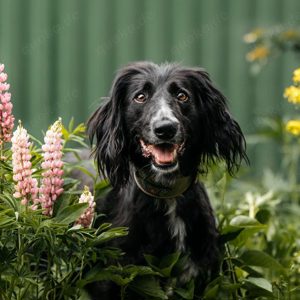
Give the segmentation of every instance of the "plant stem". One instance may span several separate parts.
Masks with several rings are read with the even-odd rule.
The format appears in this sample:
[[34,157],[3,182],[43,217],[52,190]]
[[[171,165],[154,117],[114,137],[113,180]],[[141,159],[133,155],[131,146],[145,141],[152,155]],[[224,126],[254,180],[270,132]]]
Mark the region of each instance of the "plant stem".
[[[225,247],[228,257],[228,265],[230,272],[233,283],[236,284],[238,283],[238,280],[236,275],[234,266],[231,260],[231,252],[228,244],[226,242]],[[233,299],[239,299],[239,296],[241,296],[241,292],[240,289],[236,289],[233,296]]]

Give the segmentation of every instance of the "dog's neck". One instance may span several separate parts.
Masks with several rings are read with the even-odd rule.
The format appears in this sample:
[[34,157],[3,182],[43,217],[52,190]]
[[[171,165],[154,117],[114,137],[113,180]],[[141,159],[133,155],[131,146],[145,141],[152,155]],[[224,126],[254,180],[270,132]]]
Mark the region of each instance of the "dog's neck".
[[155,182],[155,175],[146,172],[141,170],[134,170],[134,178],[137,185],[141,191],[150,196],[154,198],[162,199],[166,199],[175,198],[181,195],[195,182],[195,178],[192,176],[177,176],[175,180],[172,180],[172,184],[168,185],[168,186],[161,183]]

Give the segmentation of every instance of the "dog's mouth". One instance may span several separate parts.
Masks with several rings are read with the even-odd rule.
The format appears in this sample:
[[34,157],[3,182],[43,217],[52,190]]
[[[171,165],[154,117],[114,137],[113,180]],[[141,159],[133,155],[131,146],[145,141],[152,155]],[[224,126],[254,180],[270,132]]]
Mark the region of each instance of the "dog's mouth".
[[178,155],[181,150],[182,150],[183,146],[183,144],[176,144],[166,143],[154,144],[146,143],[145,141],[141,140],[140,141],[141,145],[144,158],[145,157],[151,157],[152,159],[152,163],[157,167],[166,169],[174,167],[178,164]]

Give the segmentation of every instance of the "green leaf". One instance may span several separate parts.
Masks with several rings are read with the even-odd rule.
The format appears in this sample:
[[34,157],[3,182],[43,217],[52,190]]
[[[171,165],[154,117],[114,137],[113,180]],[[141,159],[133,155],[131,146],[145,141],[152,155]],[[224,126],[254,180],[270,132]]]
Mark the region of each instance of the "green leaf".
[[257,250],[247,250],[240,256],[240,260],[241,260],[247,265],[254,266],[271,269],[272,270],[276,270],[281,272],[285,272],[283,266],[267,253]]
[[144,255],[145,258],[148,264],[155,270],[162,274],[163,276],[168,277],[171,275],[171,272],[174,266],[177,262],[180,256],[180,253],[176,252],[176,253],[171,254],[164,257],[160,260],[154,256],[148,255]]
[[63,139],[67,142],[69,139],[70,134],[69,133],[67,129],[63,126],[62,127],[62,131]]
[[298,286],[293,288],[289,291],[289,292],[292,297],[295,297],[290,299],[299,299],[300,297],[300,287]]
[[0,160],[0,168],[5,170],[9,172],[12,172],[12,167],[7,163],[3,160]]
[[68,131],[71,132],[73,131],[74,125],[74,117],[72,117],[68,125]]
[[168,299],[168,297],[162,289],[160,285],[158,280],[157,280],[152,276],[144,276],[146,277],[142,277],[136,278],[131,284],[130,282],[129,288],[133,290],[142,296],[148,296],[153,297],[159,299]]
[[267,209],[260,209],[256,214],[255,218],[261,223],[263,224],[267,224],[269,221],[271,216],[271,212]]
[[77,169],[83,173],[90,177],[95,181],[97,177],[97,175],[92,173],[93,172],[91,172],[86,168],[80,165],[73,165],[73,167],[72,165],[73,169]]
[[204,295],[204,299],[210,299],[215,300],[219,290],[219,285],[217,284],[213,286],[206,290],[206,291]]
[[159,276],[161,275],[157,272],[151,269],[150,267],[144,266],[129,265],[124,267],[123,268],[124,272],[125,272],[129,274],[134,274],[136,276],[155,275]]
[[217,297],[220,287],[220,283],[222,282],[223,278],[224,277],[220,276],[218,277],[209,283],[206,287],[204,291],[204,299],[210,299],[214,300],[218,298]]
[[231,244],[237,248],[240,248],[245,245],[245,244],[248,240],[251,237],[256,233],[260,231],[262,229],[259,227],[250,227],[248,228],[244,228],[242,232],[233,240],[230,241],[230,245]]
[[64,178],[64,186],[63,184],[64,191],[67,191],[71,189],[77,185],[79,181],[78,180],[73,178],[67,177],[68,178]]
[[84,123],[81,123],[71,132],[76,135],[82,134],[85,134],[86,130],[86,127]]
[[53,211],[53,215],[55,216],[59,215],[62,211],[64,209],[70,205],[70,195],[64,193],[55,201]]
[[1,215],[0,218],[0,229],[2,226],[2,228],[12,225],[14,223],[15,223],[16,220],[15,219],[5,215]]
[[119,286],[123,286],[127,284],[134,279],[130,277],[132,276],[125,277],[127,276],[122,276],[122,273],[118,274],[118,273],[112,270],[106,269],[100,269],[99,271],[99,267],[95,267],[95,268],[88,272],[87,276],[83,279],[77,282],[77,286],[81,288],[83,288],[86,284],[97,281],[112,281],[119,285]]
[[77,220],[84,212],[88,207],[88,203],[78,203],[71,206],[66,207],[59,212],[55,217],[51,219],[51,222],[56,223],[65,224],[69,224]]
[[110,266],[104,269],[99,269],[99,266],[94,267],[93,269],[89,271],[85,278],[79,282],[78,281],[78,286],[82,288],[82,287],[91,282],[97,281],[110,280],[121,286],[125,286],[134,280],[138,276],[160,275],[148,267],[142,266],[138,266],[130,265],[125,267],[117,266]]
[[0,199],[1,199],[13,209],[13,211],[17,211],[18,209],[18,200],[15,200],[17,199],[11,196],[11,195],[7,193],[3,193],[2,196],[0,193]]
[[231,293],[237,291],[240,287],[241,289],[241,284],[239,283],[235,283],[223,282],[221,287],[222,291],[224,291],[228,293],[229,292]]
[[34,141],[40,146],[44,145],[43,144],[42,142],[33,136],[29,134],[30,139]]
[[248,277],[250,278],[248,278],[244,280],[244,284],[248,287],[246,288],[251,291],[251,289],[257,290],[258,288],[259,292],[257,293],[256,291],[255,294],[259,294],[260,296],[264,296],[263,295],[272,297],[273,295],[272,285],[269,281],[264,278]]
[[95,198],[98,199],[100,197],[102,197],[107,194],[111,187],[109,181],[107,180],[101,180],[100,182],[96,183],[95,188],[94,186],[95,190]]
[[113,239],[128,235],[128,229],[125,227],[115,227],[103,232],[92,241],[92,244],[93,246],[102,244],[107,242]]
[[219,239],[220,243],[225,244],[225,243],[236,239],[239,235],[244,229],[245,228],[237,228],[232,226],[228,226],[224,228],[221,235]]
[[183,299],[191,300],[194,299],[194,289],[195,287],[194,280],[192,280],[187,284],[186,289],[180,288],[178,288],[174,289],[175,293],[177,294]]
[[235,217],[230,221],[230,225],[235,227],[244,228],[250,228],[248,227],[254,228],[252,227],[259,228],[264,228],[265,226],[266,225],[262,224],[255,219],[247,216],[241,215]]
[[234,265],[239,268],[245,271],[250,275],[248,276],[255,277],[259,277],[263,276],[261,272],[259,272],[255,269],[249,266],[250,265],[245,265],[244,262],[239,260],[240,259],[234,259],[234,258],[231,260]]
[[99,233],[105,231],[110,228],[111,228],[112,224],[110,223],[102,223],[98,228],[96,232],[97,236],[98,234]]
[[84,148],[88,148],[88,146],[84,141],[84,139],[76,137],[72,137],[72,138],[71,140],[77,143],[83,147]]
[[13,214],[13,210],[10,208],[3,209],[0,207],[1,208],[0,213],[0,217],[3,215],[9,214]]

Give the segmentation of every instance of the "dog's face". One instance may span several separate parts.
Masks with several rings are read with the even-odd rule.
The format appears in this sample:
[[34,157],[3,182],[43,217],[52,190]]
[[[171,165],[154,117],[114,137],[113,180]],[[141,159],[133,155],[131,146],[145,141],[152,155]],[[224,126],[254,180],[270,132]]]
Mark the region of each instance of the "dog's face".
[[230,172],[239,165],[242,158],[246,158],[244,137],[237,123],[233,120],[228,112],[224,96],[212,85],[207,73],[201,69],[183,68],[177,65],[164,64],[159,66],[152,63],[144,62],[129,65],[120,71],[116,78],[109,99],[94,113],[88,124],[91,140],[96,136],[97,140],[95,151],[100,171],[105,171],[113,184],[123,184],[128,180],[131,162],[138,169],[142,168],[156,174],[156,178],[173,177],[180,175],[195,175],[199,164],[215,159],[222,158],[226,161]]
[[187,164],[182,161],[188,154],[188,149],[199,142],[200,136],[193,131],[198,129],[200,117],[197,96],[193,90],[191,83],[184,70],[174,66],[166,65],[159,67],[151,64],[141,73],[132,76],[125,98],[124,113],[125,114],[124,123],[127,133],[127,137],[130,142],[130,148],[129,153],[131,161],[139,168],[147,168],[153,171],[157,175],[174,175],[185,170],[182,169]]

